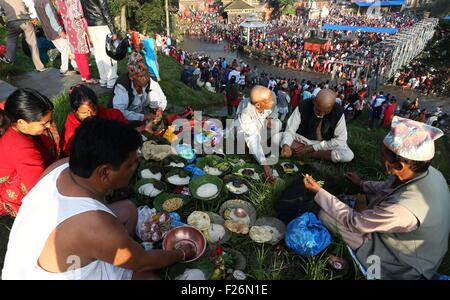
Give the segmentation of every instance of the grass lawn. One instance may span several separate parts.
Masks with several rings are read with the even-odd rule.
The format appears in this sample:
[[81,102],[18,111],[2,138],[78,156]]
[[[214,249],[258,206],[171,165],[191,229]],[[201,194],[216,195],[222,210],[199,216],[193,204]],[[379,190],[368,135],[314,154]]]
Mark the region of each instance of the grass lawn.
[[[301,258],[285,247],[283,242],[276,246],[270,246],[253,243],[248,236],[233,236],[228,244],[235,249],[242,252],[247,259],[247,271],[249,278],[258,279],[361,279],[362,277],[356,267],[352,266],[346,275],[336,274],[326,269],[326,260],[324,255],[313,258]],[[384,170],[379,161],[381,143],[388,130],[380,129],[367,130],[366,125],[367,116],[362,115],[358,121],[348,124],[349,145],[355,154],[355,159],[349,164],[335,164],[304,159],[302,172],[311,174],[317,179],[327,181],[333,178],[338,187],[334,193],[353,193],[343,178],[344,173],[351,170],[359,172],[364,179],[381,180],[385,177]],[[161,56],[159,60],[162,79],[161,85],[168,99],[169,105],[185,106],[189,105],[196,109],[223,105],[223,96],[203,91],[194,91],[179,80],[182,67],[169,57]],[[267,216],[274,215],[273,206],[278,194],[283,190],[284,185],[278,185],[270,186],[262,184],[257,184],[248,200],[254,203],[259,216]],[[3,80],[10,74],[16,74],[32,70],[33,66],[30,59],[18,49],[18,62],[13,65],[0,65],[0,76]],[[450,160],[442,138],[437,143],[437,151],[433,165],[437,168],[446,176],[450,176]],[[66,93],[54,98],[55,107],[54,118],[60,130],[70,109]],[[6,249],[9,232],[12,224],[12,218],[2,217],[0,221],[0,270],[3,264],[3,257]],[[345,244],[335,236],[329,250],[336,255],[346,257],[350,263],[350,256],[346,253]],[[439,271],[446,274],[450,274],[450,255],[446,255]],[[198,205],[194,202],[182,212],[184,216]],[[300,178],[293,176],[285,179],[285,183],[296,181],[300,182]],[[111,95],[105,94],[100,96],[100,102],[106,103]],[[119,70],[124,71],[126,67],[126,61],[119,63]],[[0,42],[3,42],[1,37],[4,32],[3,27],[0,31]],[[93,69],[93,76],[97,75]]]

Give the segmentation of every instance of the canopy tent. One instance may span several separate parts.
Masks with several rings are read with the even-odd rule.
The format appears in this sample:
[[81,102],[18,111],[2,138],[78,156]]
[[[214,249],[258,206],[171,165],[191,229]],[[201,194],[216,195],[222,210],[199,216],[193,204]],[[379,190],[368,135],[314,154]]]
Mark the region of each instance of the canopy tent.
[[393,1],[379,1],[361,2],[355,2],[353,3],[360,7],[366,7],[374,5],[377,6],[401,6],[405,4],[405,0],[397,0]]
[[263,28],[267,26],[268,25],[263,22],[259,21],[253,21],[249,22],[245,21],[238,26],[245,28]]
[[327,30],[336,30],[349,31],[368,32],[383,33],[392,34],[396,34],[398,30],[397,28],[377,27],[356,26],[336,25],[330,24],[326,24],[322,26],[322,29]]
[[266,28],[267,26],[268,25],[255,15],[253,14],[248,17],[239,25],[241,27],[239,28],[243,28],[247,29],[247,45],[251,44],[250,43],[250,29],[253,28]]

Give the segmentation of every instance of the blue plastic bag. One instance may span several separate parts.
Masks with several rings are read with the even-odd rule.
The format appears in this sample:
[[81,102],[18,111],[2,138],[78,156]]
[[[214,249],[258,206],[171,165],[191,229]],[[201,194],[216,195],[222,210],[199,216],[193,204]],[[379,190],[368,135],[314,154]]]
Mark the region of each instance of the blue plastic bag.
[[181,223],[181,218],[179,214],[175,212],[174,212],[169,213],[169,214],[171,221],[171,228],[174,228],[185,225],[182,221]]
[[184,170],[191,172],[193,175],[192,179],[193,178],[205,175],[205,172],[200,168],[193,164],[192,164],[185,167]]
[[311,257],[316,255],[323,251],[331,242],[331,235],[314,214],[309,212],[306,212],[289,223],[285,235],[285,241],[288,248],[289,248],[301,256]]

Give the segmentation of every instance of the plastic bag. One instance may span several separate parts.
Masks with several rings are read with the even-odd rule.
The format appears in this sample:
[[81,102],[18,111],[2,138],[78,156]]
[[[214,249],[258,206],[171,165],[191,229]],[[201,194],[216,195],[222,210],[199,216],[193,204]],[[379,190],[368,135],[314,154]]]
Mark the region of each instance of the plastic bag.
[[171,227],[174,228],[181,226],[186,225],[185,223],[181,222],[181,218],[179,214],[175,212],[171,212],[173,213],[169,213],[171,221]]
[[157,213],[155,209],[151,209],[146,206],[138,208],[138,221],[137,232],[138,236],[142,241],[146,242],[150,242],[154,243],[160,241],[164,237],[165,233],[171,229],[171,216],[167,213]]
[[331,242],[331,235],[314,214],[307,212],[293,220],[288,224],[285,236],[286,246],[301,256],[306,256],[310,257],[318,254],[324,250]]
[[178,137],[174,132],[175,132],[175,126],[169,126],[165,132],[163,136],[163,138],[164,138],[170,143],[174,142]]
[[193,178],[205,175],[205,172],[200,168],[193,164],[192,164],[185,167],[184,170],[191,172],[193,175],[192,179]]
[[146,235],[142,232],[144,227],[144,223],[151,218],[152,215],[156,214],[156,209],[151,209],[147,206],[142,206],[138,207],[138,217],[136,229],[136,235],[142,240],[144,240],[143,236]]

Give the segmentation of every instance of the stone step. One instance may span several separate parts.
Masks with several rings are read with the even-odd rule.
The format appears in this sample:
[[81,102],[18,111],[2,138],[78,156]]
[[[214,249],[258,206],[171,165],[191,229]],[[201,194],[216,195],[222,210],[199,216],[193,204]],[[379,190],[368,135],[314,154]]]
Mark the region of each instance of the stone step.
[[[65,91],[67,91],[73,86],[77,84],[82,83],[80,75],[72,75],[61,77],[59,69],[49,68],[48,70],[41,72],[33,71],[10,77],[9,82],[14,84],[14,86],[9,85],[14,89],[17,88],[32,88],[37,90],[47,97],[51,99]],[[101,87],[99,85],[92,85],[91,87],[99,96],[112,91]],[[5,100],[8,95],[7,90],[3,94],[3,90],[0,90],[0,98]]]
[[16,87],[12,86],[12,85],[0,79],[0,102],[2,102],[6,100],[7,98],[12,92],[16,90]]

